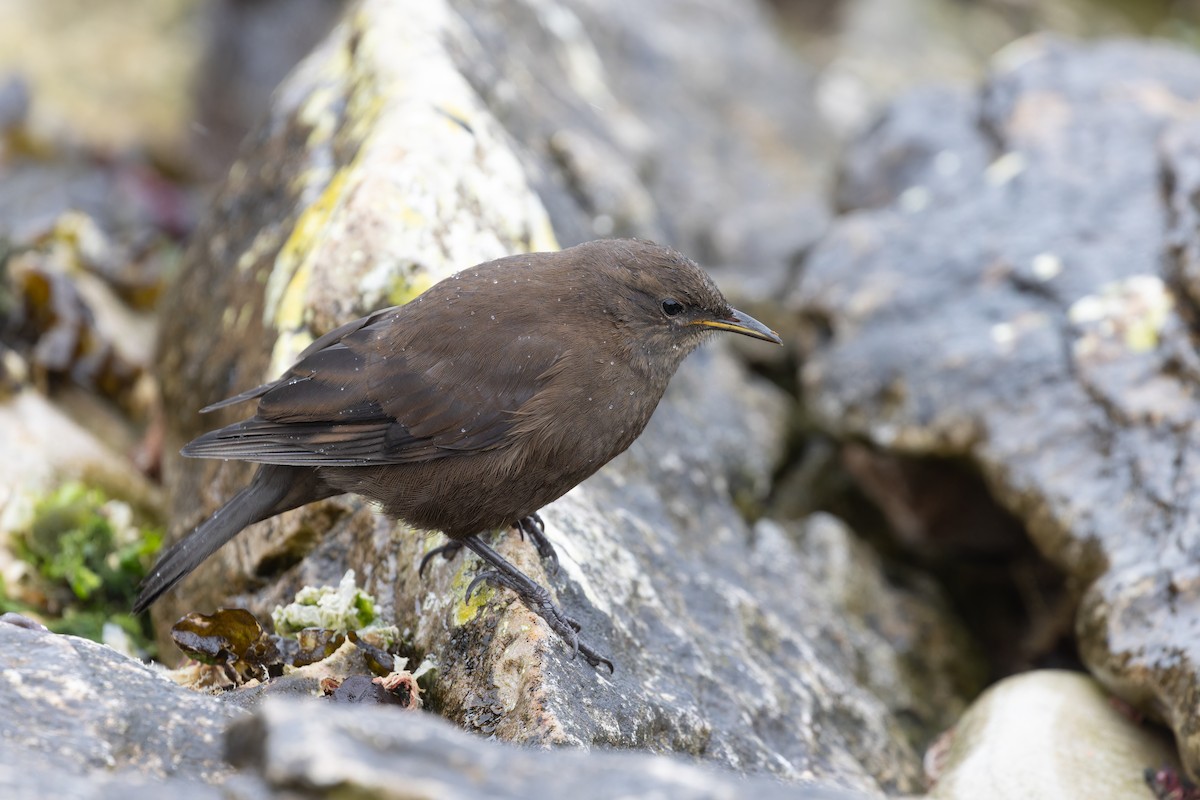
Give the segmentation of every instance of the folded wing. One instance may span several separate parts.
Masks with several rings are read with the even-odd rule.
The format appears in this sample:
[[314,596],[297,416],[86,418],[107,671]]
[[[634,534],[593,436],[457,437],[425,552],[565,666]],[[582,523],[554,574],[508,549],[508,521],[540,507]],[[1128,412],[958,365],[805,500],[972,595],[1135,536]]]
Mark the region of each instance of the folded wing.
[[341,466],[406,463],[495,448],[514,424],[515,414],[540,388],[562,355],[559,343],[534,331],[504,337],[496,325],[496,338],[481,346],[479,337],[451,337],[439,342],[419,342],[406,335],[406,306],[387,310],[348,324],[314,342],[283,378],[209,407],[214,408],[259,397],[256,416],[199,437],[182,449],[185,456],[229,459],[292,466]]

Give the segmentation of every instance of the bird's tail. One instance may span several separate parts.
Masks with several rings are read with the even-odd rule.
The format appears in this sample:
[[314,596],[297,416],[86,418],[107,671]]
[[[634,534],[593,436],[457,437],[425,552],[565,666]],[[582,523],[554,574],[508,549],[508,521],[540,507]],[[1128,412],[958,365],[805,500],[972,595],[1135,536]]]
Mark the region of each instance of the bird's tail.
[[249,525],[266,519],[301,505],[339,493],[324,486],[314,469],[272,465],[262,465],[249,485],[240,491],[194,530],[164,552],[139,587],[139,595],[133,606],[134,613],[141,612],[196,568],[224,544]]

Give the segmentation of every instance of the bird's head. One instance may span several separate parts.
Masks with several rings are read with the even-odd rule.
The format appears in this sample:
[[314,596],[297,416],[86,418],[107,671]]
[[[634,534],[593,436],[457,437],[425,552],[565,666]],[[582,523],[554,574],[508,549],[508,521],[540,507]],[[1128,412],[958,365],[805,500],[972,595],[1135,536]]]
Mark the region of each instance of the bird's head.
[[713,332],[723,331],[737,333],[782,345],[779,335],[750,316],[732,307],[709,276],[689,258],[671,248],[640,240],[600,240],[575,247],[597,279],[593,302],[603,307],[630,339],[631,358],[664,365],[672,372],[685,357]]

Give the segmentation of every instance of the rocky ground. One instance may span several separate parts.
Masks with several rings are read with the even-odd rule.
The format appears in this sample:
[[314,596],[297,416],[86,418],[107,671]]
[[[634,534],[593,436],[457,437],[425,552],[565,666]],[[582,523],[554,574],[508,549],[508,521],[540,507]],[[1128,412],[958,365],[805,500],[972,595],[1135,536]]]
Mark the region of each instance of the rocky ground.
[[[1196,532],[1191,520],[1197,257],[1195,206],[1200,57],[1181,45],[1127,38],[1148,21],[1080,3],[844,0],[822,14],[801,3],[410,0],[284,3],[163,4],[124,28],[166,66],[117,105],[140,123],[100,125],[53,112],[62,65],[32,58],[0,64],[0,559],[5,615],[0,621],[0,793],[7,797],[194,796],[612,797],[1181,797],[1200,768],[1195,710]],[[562,567],[548,575],[531,544],[506,533],[496,547],[546,586],[617,666],[613,676],[590,669],[505,591],[464,596],[479,563],[463,554],[416,569],[437,538],[405,529],[352,496],[320,502],[251,528],[154,608],[153,623],[120,614],[159,536],[178,538],[246,481],[246,465],[179,459],[180,445],[238,412],[198,416],[196,409],[274,377],[315,337],[373,308],[406,301],[454,270],[510,252],[554,248],[609,235],[669,241],[709,267],[733,300],[786,335],[786,353],[716,346],[689,359],[642,438],[629,451],[542,513]],[[265,623],[304,586],[337,586],[350,570],[396,642],[330,633],[301,670],[286,644],[192,620],[188,642],[224,665],[167,671],[117,651],[180,659],[168,630],[181,615],[240,605]],[[0,24],[12,45],[72,20],[41,9]],[[163,103],[160,86],[192,75],[194,106]]]

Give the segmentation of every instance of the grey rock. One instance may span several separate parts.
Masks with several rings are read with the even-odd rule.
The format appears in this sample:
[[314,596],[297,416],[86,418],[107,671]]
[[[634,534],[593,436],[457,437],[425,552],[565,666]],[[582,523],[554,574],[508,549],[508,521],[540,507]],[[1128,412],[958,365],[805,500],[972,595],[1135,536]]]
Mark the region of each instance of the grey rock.
[[233,161],[241,141],[259,120],[275,88],[287,74],[330,30],[346,5],[342,0],[220,0],[204,5],[206,36],[202,63],[195,89],[196,124],[191,133],[193,151],[202,166],[197,172],[207,179],[218,179]]
[[7,712],[0,733],[0,793],[11,800],[69,797],[84,800],[174,797],[189,800],[330,796],[352,791],[361,796],[393,796],[396,787],[404,787],[406,797],[452,798],[664,796],[690,798],[781,797],[846,800],[864,796],[810,780],[800,787],[708,769],[683,759],[627,753],[552,751],[515,747],[473,736],[427,714],[276,698],[265,701],[251,717],[218,699],[181,688],[152,669],[95,643],[0,623],[0,697]]
[[[1191,337],[1190,253],[1194,253],[1195,100],[1200,99],[1200,58],[1170,46],[1120,41],[1080,46],[1042,37],[1008,49],[981,91],[950,119],[978,115],[973,142],[961,124],[942,150],[971,168],[951,186],[929,190],[924,205],[906,207],[901,199],[929,181],[922,152],[908,171],[875,159],[904,149],[904,131],[886,125],[848,156],[855,174],[909,175],[922,183],[882,189],[899,200],[886,208],[849,213],[809,258],[791,304],[805,320],[808,355],[801,374],[808,410],[828,432],[901,455],[966,459],[978,469],[997,500],[1023,522],[1036,546],[1083,596],[1077,627],[1082,654],[1092,672],[1111,690],[1171,724],[1193,773],[1200,765],[1193,697],[1198,684],[1194,629],[1200,616],[1196,572],[1195,480],[1196,358]],[[981,147],[992,153],[985,168],[978,161]]]
[[835,204],[841,210],[863,210],[896,204],[903,208],[918,209],[937,199],[944,203],[958,192],[971,190],[978,175],[992,159],[991,143],[980,135],[980,111],[976,97],[965,88],[953,88],[937,85],[912,90],[886,109],[872,128],[854,142],[852,152],[839,167]]
[[456,0],[452,4],[471,31],[471,38],[450,46],[458,67],[506,130],[515,137],[563,246],[603,236],[639,236],[670,242],[710,266],[730,266],[747,277],[732,284],[735,299],[773,297],[784,287],[793,259],[822,233],[829,216],[824,198],[833,142],[812,103],[813,71],[781,41],[763,4],[711,0],[661,0],[651,3],[578,0],[538,3]]
[[80,765],[69,758],[50,753],[31,752],[20,747],[0,746],[0,793],[9,800],[45,800],[49,798],[68,798],[72,800],[157,800],[165,796],[181,800],[220,800],[229,796],[218,787],[194,780],[177,777],[158,779],[147,776],[133,768],[105,769],[81,769]]
[[318,706],[311,702],[274,700],[264,703],[253,716],[236,724],[230,732],[229,749],[235,765],[260,777],[272,789],[306,797],[351,794],[357,797],[393,797],[401,786],[404,798],[439,800],[474,798],[529,800],[560,798],[664,797],[685,799],[754,797],[805,800],[851,800],[862,795],[822,785],[786,786],[770,779],[747,779],[694,765],[682,759],[618,752],[551,751],[515,747],[470,736],[429,715],[398,713],[374,708]]
[[[161,796],[167,785],[179,789],[190,783],[219,781],[231,772],[223,757],[223,732],[228,721],[244,713],[210,697],[179,688],[156,670],[91,641],[0,623],[0,703],[6,711],[0,718],[0,794],[10,798]],[[188,799],[217,796],[201,786],[180,794]]]
[[97,769],[83,770],[69,758],[64,758],[48,753],[31,753],[19,747],[0,746],[0,792],[9,800],[42,800],[64,798],[75,800],[155,800],[164,796],[181,800],[220,800],[230,795],[209,784],[177,777],[156,780],[132,769],[101,770]]
[[1124,7],[1108,6],[1084,0],[1048,0],[1032,3],[1021,0],[974,0],[964,3],[957,0],[840,0],[837,5],[830,41],[816,43],[832,52],[821,72],[817,88],[818,106],[831,125],[844,135],[861,133],[892,100],[914,88],[937,84],[966,88],[985,76],[991,56],[1023,36],[1047,31],[1073,37],[1131,35],[1134,27]]

